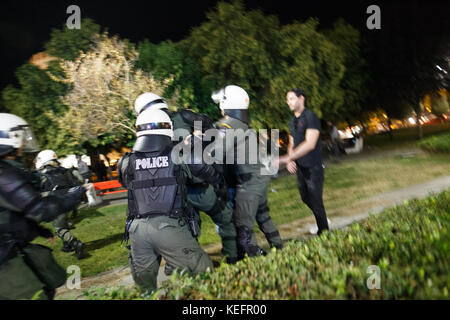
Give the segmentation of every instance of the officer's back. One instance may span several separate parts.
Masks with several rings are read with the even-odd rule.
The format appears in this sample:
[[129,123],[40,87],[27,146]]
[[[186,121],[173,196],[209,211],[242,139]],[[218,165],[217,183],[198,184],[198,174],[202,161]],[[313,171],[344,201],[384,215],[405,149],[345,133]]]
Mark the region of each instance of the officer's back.
[[[186,166],[175,163],[176,159],[172,158],[172,122],[167,114],[160,110],[152,110],[148,109],[139,115],[136,122],[137,139],[132,152],[123,156],[119,162],[119,180],[128,190],[128,220],[127,227],[131,244],[131,249],[129,257],[132,274],[136,284],[145,289],[152,290],[156,288],[156,280],[160,263],[162,256],[172,267],[184,269],[194,273],[205,271],[208,267],[212,267],[212,263],[208,256],[201,248],[193,235],[194,231],[189,229],[191,208],[186,201],[185,180]],[[212,166],[192,165],[193,174],[199,174],[209,182],[220,177],[214,170]]]

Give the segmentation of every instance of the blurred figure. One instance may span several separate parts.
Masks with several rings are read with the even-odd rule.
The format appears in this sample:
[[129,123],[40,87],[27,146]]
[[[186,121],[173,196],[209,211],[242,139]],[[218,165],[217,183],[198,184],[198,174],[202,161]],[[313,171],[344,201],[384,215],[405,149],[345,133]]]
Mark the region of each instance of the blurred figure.
[[80,155],[78,155],[76,156],[77,160],[77,165],[78,171],[82,177],[84,181],[84,183],[86,183],[90,182],[91,174],[90,170],[87,164],[83,161],[82,160]]
[[97,176],[98,181],[106,181],[107,179],[107,169],[102,160],[98,159],[95,162],[94,166],[94,170]]
[[[70,188],[84,184],[84,180],[78,172],[77,170],[70,170],[60,166],[55,152],[51,150],[44,150],[37,155],[36,162],[36,169],[39,171],[41,179],[40,188],[41,192],[45,195],[65,195],[69,192]],[[72,224],[69,218],[69,211],[67,213],[60,215],[55,219],[53,221],[56,235],[64,242],[61,251],[66,252],[75,252],[78,259],[82,259],[84,256],[84,244],[74,236],[70,231]],[[76,208],[74,208],[75,214],[76,214]]]
[[38,146],[28,124],[21,118],[11,114],[1,113],[0,118],[0,280],[0,299],[31,299],[37,292],[42,291],[38,299],[52,299],[55,293],[55,289],[64,284],[66,279],[66,272],[55,262],[50,248],[40,245],[31,244],[32,240],[39,236],[48,238],[52,237],[52,233],[40,225],[41,222],[47,222],[75,208],[79,203],[84,192],[84,188],[80,186],[70,189],[65,196],[51,195],[42,199],[40,194],[32,185],[32,175],[23,169],[21,164],[17,161],[21,158],[23,152],[38,152]]
[[338,160],[341,154],[340,147],[340,143],[341,143],[339,135],[339,132],[337,128],[332,122],[328,121],[327,123],[330,129],[330,135],[332,151],[334,156],[336,160]]

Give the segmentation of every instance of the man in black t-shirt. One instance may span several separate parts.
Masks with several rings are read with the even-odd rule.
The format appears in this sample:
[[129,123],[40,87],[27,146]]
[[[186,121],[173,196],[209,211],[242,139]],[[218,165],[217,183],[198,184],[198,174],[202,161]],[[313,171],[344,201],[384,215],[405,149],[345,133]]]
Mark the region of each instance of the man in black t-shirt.
[[320,120],[314,112],[306,107],[306,96],[302,89],[297,88],[287,92],[287,103],[294,116],[289,123],[290,136],[289,137],[288,154],[279,158],[279,164],[285,164],[288,171],[292,174],[297,173],[299,191],[303,201],[313,212],[316,219],[319,234],[324,230],[329,229],[326,213],[324,208],[322,195],[323,191],[324,175],[324,168],[321,157],[320,138]]

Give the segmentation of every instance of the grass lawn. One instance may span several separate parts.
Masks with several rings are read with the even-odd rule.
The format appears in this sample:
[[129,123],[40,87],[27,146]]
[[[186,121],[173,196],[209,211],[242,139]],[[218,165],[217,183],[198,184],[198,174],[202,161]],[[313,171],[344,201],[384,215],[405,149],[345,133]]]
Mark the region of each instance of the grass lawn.
[[[388,133],[386,132],[380,133],[375,135],[371,135],[367,136],[364,140],[364,144],[365,148],[368,147],[373,150],[387,150],[417,147],[418,138],[418,130],[415,126],[410,128],[405,128],[392,131],[394,139],[391,141]],[[427,125],[423,126],[423,132],[424,138],[433,135],[450,131],[450,121],[442,124]]]
[[[444,175],[450,174],[450,156],[443,154],[426,154],[407,158],[398,156],[350,158],[329,166],[325,170],[324,201],[326,210],[331,210],[343,208],[359,200],[370,197],[376,194],[426,181]],[[58,238],[53,244],[48,240],[39,238],[35,242],[49,246],[53,249],[56,260],[64,267],[71,265],[77,265],[81,268],[82,276],[88,276],[128,264],[127,250],[121,242],[125,221],[126,205],[115,205],[92,210],[82,210],[74,221],[76,228],[72,230],[74,235],[86,243],[86,251],[89,256],[81,261],[77,260],[74,254],[61,252],[62,243]],[[268,191],[268,201],[272,218],[276,224],[284,224],[312,214],[308,208],[302,203],[297,188],[295,176],[287,176],[273,180]],[[221,241],[215,231],[214,225],[209,217],[202,213],[202,233],[199,240],[202,245]]]

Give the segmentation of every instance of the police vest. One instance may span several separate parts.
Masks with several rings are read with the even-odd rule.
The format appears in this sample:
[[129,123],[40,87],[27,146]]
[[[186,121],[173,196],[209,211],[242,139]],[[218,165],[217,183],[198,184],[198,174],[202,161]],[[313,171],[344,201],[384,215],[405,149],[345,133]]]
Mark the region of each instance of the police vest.
[[49,192],[58,190],[60,191],[55,193],[62,193],[73,187],[77,185],[75,182],[70,170],[65,168],[61,167],[46,166],[40,173],[45,177],[45,181],[41,186],[41,192]]
[[184,195],[184,187],[183,174],[180,166],[173,163],[171,157],[171,148],[169,147],[162,152],[153,153],[132,152],[129,157],[128,166],[125,173],[127,182],[128,194],[128,203],[129,215],[135,218],[139,218],[162,215],[179,216],[183,213]]

